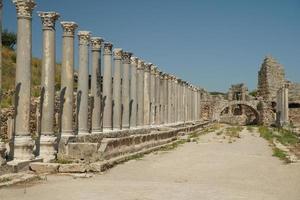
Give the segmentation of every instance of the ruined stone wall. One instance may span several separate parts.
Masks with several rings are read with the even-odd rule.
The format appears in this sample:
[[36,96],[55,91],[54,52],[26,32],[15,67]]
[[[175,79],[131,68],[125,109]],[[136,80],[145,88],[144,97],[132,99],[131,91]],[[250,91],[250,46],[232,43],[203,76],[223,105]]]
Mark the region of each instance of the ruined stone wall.
[[262,96],[264,100],[269,101],[276,101],[276,95],[278,90],[284,85],[285,81],[285,73],[283,68],[274,58],[270,57],[266,57],[263,63],[259,72],[258,73],[258,96]]

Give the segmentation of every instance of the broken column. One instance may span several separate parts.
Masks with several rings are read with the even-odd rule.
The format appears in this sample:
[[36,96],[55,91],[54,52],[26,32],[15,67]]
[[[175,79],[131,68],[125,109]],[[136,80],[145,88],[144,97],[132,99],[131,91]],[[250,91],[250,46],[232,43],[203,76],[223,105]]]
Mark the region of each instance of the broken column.
[[101,94],[101,48],[103,40],[101,37],[92,37],[90,41],[91,45],[92,57],[92,67],[91,88],[91,95],[93,99],[92,112],[92,133],[98,133],[102,131],[101,114],[102,116],[102,104],[101,99],[102,101]]
[[122,103],[123,107],[122,112],[123,112],[122,117],[122,128],[128,129],[130,126],[129,122],[130,118],[130,85],[129,81],[130,77],[130,65],[132,53],[128,52],[123,52],[122,59],[123,69],[122,88]]
[[152,64],[150,63],[149,63],[145,65],[144,72],[144,125],[150,125],[150,102],[151,85],[150,72]]
[[137,72],[137,125],[140,126],[144,126],[144,63],[142,60],[138,59]]
[[119,48],[115,48],[113,52],[114,56],[114,68],[113,87],[113,129],[121,129],[122,127],[121,121],[122,117],[121,115],[122,110],[122,106],[121,99],[122,99],[121,94],[122,96],[121,89],[121,76],[122,58],[123,50]]
[[104,64],[103,83],[103,97],[102,101],[103,109],[103,129],[106,130],[111,130],[112,128],[112,47],[113,45],[111,43],[105,42],[104,45],[103,66]]
[[16,69],[15,92],[15,125],[14,148],[14,159],[19,160],[29,160],[34,158],[33,151],[34,142],[31,136],[30,131],[29,124],[30,118],[31,96],[31,71],[32,49],[32,12],[36,4],[33,0],[13,0],[14,5],[15,3],[17,14],[17,25],[18,23],[17,39],[18,43],[17,48]]
[[88,108],[89,102],[88,104],[89,90],[89,52],[90,36],[90,32],[88,31],[80,31],[78,32],[79,44],[79,61],[78,78],[77,99],[77,108],[78,130],[78,135],[84,135],[89,133],[88,120]]
[[137,126],[137,95],[138,97],[137,90],[137,73],[138,59],[135,57],[131,57],[131,73],[130,90],[130,127],[134,127],[133,128]]
[[55,12],[40,12],[38,13],[41,18],[43,27],[43,45],[42,68],[41,93],[41,97],[40,101],[41,105],[41,109],[40,113],[41,117],[41,126],[40,149],[40,156],[44,162],[48,162],[55,159],[57,152],[55,146],[57,142],[57,138],[54,133],[54,123],[55,91],[55,69],[56,65],[55,50],[55,21],[59,18],[59,14]]
[[75,30],[78,26],[75,22],[71,22],[63,21],[61,25],[63,29],[62,50],[62,55],[61,78],[61,92],[60,96],[61,112],[61,136],[71,136],[75,134],[73,130],[73,106],[74,102],[73,98],[73,94],[74,86],[73,88],[74,78],[74,36]]

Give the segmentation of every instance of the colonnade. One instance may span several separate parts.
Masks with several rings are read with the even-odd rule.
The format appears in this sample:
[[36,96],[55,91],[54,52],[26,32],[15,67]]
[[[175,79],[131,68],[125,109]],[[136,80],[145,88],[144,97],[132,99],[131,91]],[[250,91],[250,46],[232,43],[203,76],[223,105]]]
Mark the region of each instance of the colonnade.
[[[81,30],[77,32],[79,53],[78,58],[79,62],[77,91],[74,90],[74,58],[75,34],[78,27],[77,23],[70,21],[59,22],[63,31],[62,38],[62,56],[59,125],[59,136],[64,137],[73,137],[79,135],[84,135],[124,129],[145,128],[149,127],[199,121],[200,119],[201,105],[201,90],[189,83],[170,74],[162,72],[156,65],[146,62],[140,58],[136,57],[130,52],[124,51],[120,48],[113,48],[113,44],[94,35],[89,31]],[[30,110],[31,66],[32,50],[31,32],[32,12],[36,5],[34,0],[13,0],[17,10],[18,32],[16,78],[14,152],[14,160],[29,160],[34,158],[33,152],[34,142],[30,134],[29,125]],[[42,78],[41,89],[41,125],[40,152],[38,156],[47,161],[54,159],[56,154],[57,135],[54,130],[55,87],[55,65],[56,61],[55,54],[55,23],[59,18],[59,14],[55,12],[38,12],[42,22],[43,36]],[[89,56],[91,52],[91,72],[89,70]],[[91,73],[91,86],[89,89],[89,77]],[[91,119],[89,119],[89,106],[91,111]],[[76,124],[74,129],[74,115]],[[73,111],[75,105],[75,112]]]

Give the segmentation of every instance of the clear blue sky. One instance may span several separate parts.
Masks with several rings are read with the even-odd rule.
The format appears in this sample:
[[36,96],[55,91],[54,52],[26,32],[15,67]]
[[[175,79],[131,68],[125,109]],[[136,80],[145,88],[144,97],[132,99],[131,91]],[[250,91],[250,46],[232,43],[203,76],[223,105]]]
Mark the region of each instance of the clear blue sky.
[[[231,84],[245,82],[251,90],[257,87],[257,73],[265,55],[271,54],[284,65],[288,79],[300,83],[300,0],[105,0],[36,0],[37,6],[34,12],[33,21],[33,56],[41,57],[41,22],[35,11],[58,11],[61,15],[60,20],[71,20],[77,22],[81,30],[91,30],[94,36],[101,36],[114,43],[114,47],[119,47],[131,51],[145,60],[157,64],[162,70],[173,74],[211,91],[227,91]],[[4,10],[3,23],[4,27],[11,31],[16,31],[16,12],[11,0],[4,0]],[[57,61],[61,60],[61,27],[57,23]]]

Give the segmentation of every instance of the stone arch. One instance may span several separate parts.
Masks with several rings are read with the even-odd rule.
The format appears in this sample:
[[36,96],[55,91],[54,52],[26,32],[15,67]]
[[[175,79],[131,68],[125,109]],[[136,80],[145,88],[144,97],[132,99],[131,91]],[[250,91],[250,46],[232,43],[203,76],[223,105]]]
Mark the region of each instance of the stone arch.
[[219,121],[221,116],[221,113],[227,108],[231,106],[238,105],[246,106],[252,110],[256,117],[258,122],[259,122],[260,118],[260,113],[257,108],[259,101],[225,101],[216,106],[216,108],[214,114],[214,120]]

